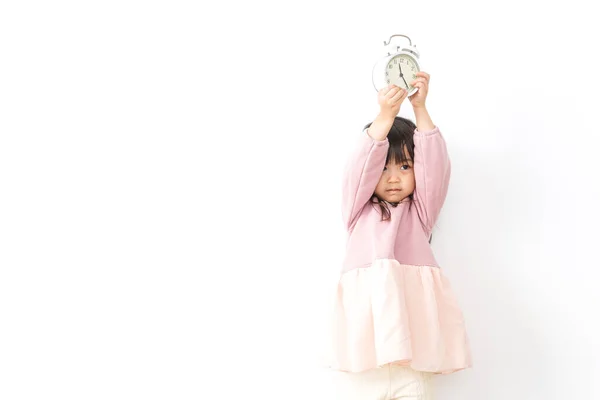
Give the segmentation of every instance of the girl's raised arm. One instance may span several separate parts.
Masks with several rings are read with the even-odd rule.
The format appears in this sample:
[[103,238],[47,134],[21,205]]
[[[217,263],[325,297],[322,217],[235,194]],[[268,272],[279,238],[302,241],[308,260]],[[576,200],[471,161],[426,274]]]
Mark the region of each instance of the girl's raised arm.
[[380,107],[380,112],[371,125],[363,131],[355,149],[347,163],[344,172],[342,191],[342,214],[345,226],[348,230],[352,230],[359,214],[373,194],[383,171],[389,146],[387,136],[400,109],[401,104],[407,96],[407,91],[394,85],[389,85],[378,92],[378,103]]
[[445,142],[438,127],[435,127],[431,130],[421,132],[416,128],[413,138],[414,142],[414,171],[415,179],[414,202],[421,221],[426,229],[426,233],[430,234],[439,215],[447,194],[451,172],[451,165]]
[[387,137],[383,140],[375,140],[370,136],[366,128],[362,133],[354,150],[346,164],[343,175],[342,190],[342,215],[345,226],[347,230],[352,230],[357,218],[361,211],[373,194],[378,183],[384,168],[388,150],[389,144]]

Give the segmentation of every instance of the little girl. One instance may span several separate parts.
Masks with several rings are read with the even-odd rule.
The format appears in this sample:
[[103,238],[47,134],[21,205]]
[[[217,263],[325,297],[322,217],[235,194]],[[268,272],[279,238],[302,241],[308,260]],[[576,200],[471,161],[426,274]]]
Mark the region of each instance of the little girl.
[[417,124],[397,116],[408,91],[392,84],[378,92],[379,115],[365,127],[344,172],[342,216],[348,233],[346,254],[337,290],[334,312],[332,360],[330,366],[337,371],[340,399],[373,400],[411,399],[418,400],[433,400],[431,377],[436,374],[448,374],[471,366],[471,357],[464,319],[448,281],[442,273],[430,247],[431,233],[446,197],[451,168],[445,142],[438,127],[433,124],[425,105],[430,75],[421,71],[411,85],[419,89],[410,98]]

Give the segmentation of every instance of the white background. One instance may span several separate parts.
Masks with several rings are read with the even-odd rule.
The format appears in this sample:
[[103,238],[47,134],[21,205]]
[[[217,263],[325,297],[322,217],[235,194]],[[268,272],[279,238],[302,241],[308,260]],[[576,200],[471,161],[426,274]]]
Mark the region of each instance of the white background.
[[[23,399],[332,399],[330,376],[321,366],[325,327],[345,244],[340,208],[341,168],[357,135],[377,114],[376,92],[371,85],[371,67],[384,53],[383,42],[395,33],[408,34],[421,51],[423,68],[432,75],[427,108],[447,140],[454,168],[450,190],[433,239],[434,251],[464,310],[473,353],[474,368],[435,379],[440,399],[600,399],[599,297],[598,226],[600,219],[598,97],[597,15],[581,1],[557,2],[394,1],[386,2],[199,2],[163,1],[44,2],[6,1],[0,7],[0,399]],[[399,115],[413,118],[410,102],[405,102]]]

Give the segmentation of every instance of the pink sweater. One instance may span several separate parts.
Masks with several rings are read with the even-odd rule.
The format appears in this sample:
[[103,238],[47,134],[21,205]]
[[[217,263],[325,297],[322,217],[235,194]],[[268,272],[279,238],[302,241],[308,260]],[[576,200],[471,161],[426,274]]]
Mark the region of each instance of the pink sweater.
[[391,364],[406,365],[416,370],[445,374],[471,367],[471,357],[463,315],[449,283],[435,259],[429,244],[429,237],[446,197],[451,169],[444,139],[437,127],[427,132],[414,131],[415,147],[413,165],[416,182],[412,205],[407,198],[396,207],[390,206],[391,220],[382,221],[379,206],[369,203],[383,171],[389,146],[388,140],[378,141],[371,138],[365,129],[360,137],[345,170],[343,185],[343,218],[348,231],[347,247],[337,291],[332,321],[331,351],[329,366],[337,370],[359,372]]
[[381,222],[381,213],[377,204],[374,208],[369,201],[374,192],[384,168],[389,144],[388,139],[377,141],[369,136],[365,129],[358,141],[356,148],[347,164],[344,176],[342,213],[344,222],[349,232],[346,255],[343,266],[343,272],[370,265],[374,259],[386,258],[395,259],[402,264],[438,266],[430,247],[429,240],[432,229],[437,219],[445,199],[448,188],[451,168],[445,141],[437,127],[427,132],[414,131],[414,161],[415,187],[413,204],[410,208],[408,198],[394,208],[390,204],[391,220]]

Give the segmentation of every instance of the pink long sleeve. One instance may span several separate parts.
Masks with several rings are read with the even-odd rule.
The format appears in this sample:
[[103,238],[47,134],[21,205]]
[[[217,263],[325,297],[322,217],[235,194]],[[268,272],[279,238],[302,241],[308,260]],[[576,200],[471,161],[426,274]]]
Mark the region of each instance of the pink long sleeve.
[[413,138],[415,146],[414,151],[414,163],[415,185],[414,197],[415,205],[421,221],[429,234],[437,220],[445,200],[447,194],[451,172],[451,165],[447,150],[445,141],[440,132],[437,126],[433,130],[425,132],[415,131]]
[[342,193],[342,215],[345,226],[348,230],[352,230],[358,216],[362,209],[372,196],[378,183],[384,168],[389,146],[388,139],[380,141],[372,139],[365,128],[362,133],[354,150],[345,167],[343,178]]

